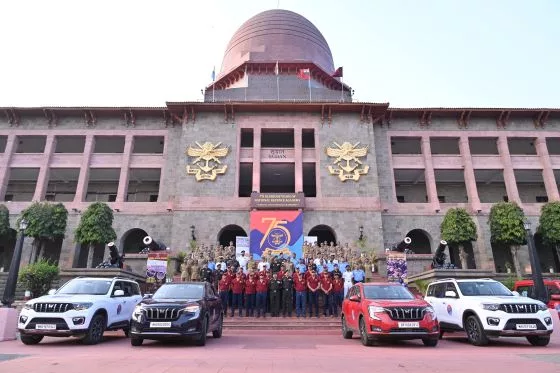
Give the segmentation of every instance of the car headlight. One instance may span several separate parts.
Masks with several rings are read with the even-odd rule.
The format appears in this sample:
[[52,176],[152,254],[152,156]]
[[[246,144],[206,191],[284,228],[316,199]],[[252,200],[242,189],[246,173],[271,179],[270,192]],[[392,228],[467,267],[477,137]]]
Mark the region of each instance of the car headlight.
[[499,310],[500,305],[498,304],[489,303],[485,303],[481,305],[484,310],[495,311]]
[[85,310],[89,308],[94,304],[92,303],[73,303],[73,309],[77,311]]
[[200,311],[200,306],[198,305],[192,305],[184,308],[183,311],[184,311],[188,313],[196,313]]
[[429,306],[428,306],[426,307],[425,308],[425,314],[430,314],[433,320],[437,318],[437,316],[433,307]]
[[134,321],[141,322],[143,321],[143,310],[141,306],[136,306],[132,314],[132,318]]
[[543,303],[539,303],[538,306],[538,310],[541,311],[546,311],[548,309],[547,305]]
[[30,310],[34,309],[33,308],[33,303],[29,302],[28,302],[24,305],[23,309]]
[[369,314],[370,318],[377,320],[381,320],[381,318],[375,314],[378,313],[384,313],[385,311],[386,310],[382,307],[374,306],[369,306],[368,309]]

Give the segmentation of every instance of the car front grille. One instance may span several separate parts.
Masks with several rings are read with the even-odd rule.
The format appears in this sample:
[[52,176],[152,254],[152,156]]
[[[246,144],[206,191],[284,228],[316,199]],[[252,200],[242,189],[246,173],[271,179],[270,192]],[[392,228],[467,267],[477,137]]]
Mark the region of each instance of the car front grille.
[[69,310],[73,309],[73,304],[71,303],[36,303],[32,306],[35,312],[46,313],[61,313],[66,312]]
[[537,327],[536,331],[537,330],[542,331],[547,330],[545,325],[538,319],[524,319],[518,318],[520,319],[511,319],[507,321],[505,326],[503,330],[517,330],[519,331],[516,326],[518,324],[535,324]]
[[422,320],[424,316],[425,311],[425,307],[386,307],[385,310],[393,320],[406,321],[418,320]]
[[182,309],[180,308],[173,308],[169,307],[165,308],[157,307],[150,307],[144,309],[146,317],[148,321],[170,321],[178,319]]
[[501,304],[499,308],[500,310],[505,312],[508,313],[536,313],[538,310],[538,305],[536,304]]
[[56,326],[56,330],[69,330],[68,326],[64,319],[60,318],[33,318],[28,324],[25,329],[35,329],[36,325],[39,324],[55,324]]

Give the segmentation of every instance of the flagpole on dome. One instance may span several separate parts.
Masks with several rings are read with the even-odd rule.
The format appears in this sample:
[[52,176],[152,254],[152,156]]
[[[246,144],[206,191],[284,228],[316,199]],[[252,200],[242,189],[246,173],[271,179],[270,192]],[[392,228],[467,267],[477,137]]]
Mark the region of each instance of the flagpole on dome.
[[277,101],[280,101],[279,88],[279,65],[278,60],[276,63],[274,72],[275,72],[277,83]]
[[212,72],[212,83],[213,81],[212,88],[212,102],[215,102],[215,65]]
[[313,101],[312,100],[311,91],[311,80],[312,76],[311,73],[311,69],[308,69],[309,75],[308,80],[309,96],[309,102]]

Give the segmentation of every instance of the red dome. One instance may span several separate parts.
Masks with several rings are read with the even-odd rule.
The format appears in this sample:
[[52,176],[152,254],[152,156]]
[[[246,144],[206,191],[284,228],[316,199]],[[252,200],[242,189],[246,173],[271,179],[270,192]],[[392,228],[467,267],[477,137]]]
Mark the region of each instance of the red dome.
[[247,61],[258,62],[273,62],[277,61],[284,62],[312,62],[328,73],[334,72],[334,65],[332,55],[327,42],[319,30],[308,20],[299,14],[285,10],[275,9],[262,12],[249,19],[238,29],[231,39],[226,49],[221,68],[221,74],[225,74]]

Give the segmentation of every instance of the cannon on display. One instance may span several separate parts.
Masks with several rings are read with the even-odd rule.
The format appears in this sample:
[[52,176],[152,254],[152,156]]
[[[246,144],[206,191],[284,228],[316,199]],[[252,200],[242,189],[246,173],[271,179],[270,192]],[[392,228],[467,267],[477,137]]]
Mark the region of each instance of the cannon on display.
[[167,249],[165,244],[161,242],[155,240],[150,236],[146,236],[143,240],[144,247],[141,251],[140,253],[145,254],[151,251],[164,251]]
[[408,251],[409,248],[412,242],[412,239],[409,237],[405,237],[401,242],[396,245],[396,250],[402,252]]
[[124,268],[124,253],[122,256],[119,252],[118,248],[113,241],[106,245],[108,246],[110,253],[110,257],[106,260],[97,266],[96,268]]
[[445,248],[447,247],[447,243],[445,240],[441,240],[435,253],[433,257],[432,264],[432,268],[442,268],[444,267],[447,256],[445,253]]

